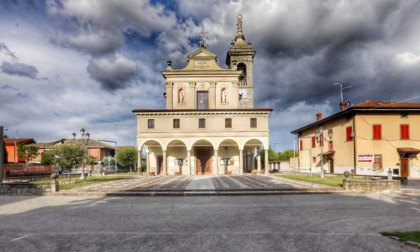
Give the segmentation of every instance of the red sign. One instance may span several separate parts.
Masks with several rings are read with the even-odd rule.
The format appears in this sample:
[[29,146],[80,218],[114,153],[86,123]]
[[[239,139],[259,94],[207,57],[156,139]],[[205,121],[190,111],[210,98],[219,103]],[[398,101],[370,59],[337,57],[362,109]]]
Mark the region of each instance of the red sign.
[[358,154],[357,157],[357,162],[365,162],[372,163],[374,160],[374,155],[372,154]]

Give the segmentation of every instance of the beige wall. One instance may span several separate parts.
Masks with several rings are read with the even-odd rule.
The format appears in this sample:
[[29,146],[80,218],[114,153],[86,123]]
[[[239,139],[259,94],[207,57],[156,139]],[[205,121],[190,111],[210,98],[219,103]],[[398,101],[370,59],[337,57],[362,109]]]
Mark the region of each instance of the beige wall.
[[[411,148],[420,149],[420,132],[419,128],[420,122],[420,113],[409,113],[407,118],[402,118],[400,113],[367,113],[365,114],[358,114],[356,117],[356,129],[355,133],[356,137],[356,152],[359,154],[378,154],[382,155],[382,161],[383,169],[379,171],[373,171],[373,163],[357,163],[358,171],[362,173],[386,175],[389,168],[400,168],[400,159],[396,148]],[[410,177],[420,177],[420,162],[416,159],[411,159],[409,162],[410,169],[409,174]],[[373,124],[380,124],[382,131],[382,140],[373,140]],[[409,124],[409,140],[401,140],[400,124]]]
[[[191,112],[185,111],[176,111],[152,112],[136,112],[138,122],[137,127],[138,150],[142,149],[146,146],[146,151],[150,151],[149,157],[151,171],[157,171],[157,160],[158,156],[163,155],[163,150],[166,150],[168,173],[171,174],[181,169],[183,174],[189,174],[189,167],[186,165],[181,167],[174,165],[175,159],[187,159],[187,151],[190,150],[192,172],[196,166],[195,147],[200,146],[208,146],[212,149],[218,151],[217,161],[214,151],[212,157],[212,172],[217,174],[216,163],[219,165],[219,173],[224,174],[226,169],[239,174],[240,160],[239,154],[242,149],[244,155],[247,153],[252,156],[256,148],[261,148],[268,145],[269,140],[268,117],[271,111],[231,111],[227,112],[195,111]],[[219,163],[224,158],[230,158],[234,163],[225,167]],[[199,118],[206,118],[206,128],[199,128]],[[232,128],[225,128],[225,118],[232,118]],[[250,118],[257,118],[257,128],[250,128]],[[148,127],[148,119],[155,119],[155,129],[149,129]],[[180,129],[173,128],[173,119],[180,119]],[[248,161],[249,167],[253,164],[251,156]]]
[[[334,173],[342,173],[347,170],[350,171],[353,167],[353,141],[346,141],[346,128],[353,125],[353,120],[343,117],[323,124],[323,134],[327,141],[324,140],[323,152],[326,153],[329,149],[328,141],[330,141],[328,134],[329,129],[333,129],[333,136],[332,138],[334,154]],[[320,143],[316,142],[315,148],[312,148],[312,139],[315,135],[315,131],[320,128],[317,126],[306,130],[299,136],[297,145],[299,152],[299,166],[301,171],[309,171],[310,167],[313,172],[320,172],[321,162],[321,150]],[[324,159],[324,170],[330,173],[329,163]],[[300,150],[300,139],[303,143],[303,150]],[[315,157],[315,162],[313,161]]]
[[[351,171],[354,167],[356,162],[356,169],[357,174],[366,175],[387,175],[388,168],[395,169],[400,169],[400,158],[396,148],[411,148],[420,149],[420,131],[417,129],[420,124],[420,113],[409,113],[407,118],[402,118],[400,112],[387,113],[385,112],[374,112],[370,113],[359,113],[354,117],[348,118],[342,117],[323,123],[324,135],[328,140],[328,130],[333,128],[333,150],[335,151],[334,158],[334,173],[342,174],[345,171]],[[299,162],[300,168],[304,170],[312,166],[312,171],[320,172],[320,150],[319,143],[316,143],[316,148],[312,148],[312,136],[315,136],[315,130],[319,128],[318,126],[304,130],[299,137],[298,142],[303,141],[303,150],[299,151]],[[382,155],[382,170],[373,170],[373,162],[369,163],[365,162],[357,162],[357,154],[371,154]],[[409,162],[409,177],[420,177],[420,161],[412,158]],[[382,129],[382,140],[373,140],[373,124],[380,124]],[[409,124],[409,140],[401,140],[400,124]],[[351,126],[356,137],[351,141],[346,141],[346,128]],[[323,148],[325,154],[328,150],[328,145],[326,141]],[[329,165],[327,161],[324,161],[324,169],[329,170]],[[316,157],[316,163],[312,162],[313,157]],[[356,150],[356,155],[354,155],[354,147]],[[355,125],[353,128],[353,120]]]

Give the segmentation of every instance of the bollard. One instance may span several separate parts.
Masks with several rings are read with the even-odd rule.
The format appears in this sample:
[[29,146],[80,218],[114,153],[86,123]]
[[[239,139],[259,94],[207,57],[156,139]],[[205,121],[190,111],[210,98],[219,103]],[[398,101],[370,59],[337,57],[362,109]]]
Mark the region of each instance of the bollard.
[[388,173],[388,180],[391,180],[389,181],[393,180],[392,177],[392,172],[391,168],[389,168]]
[[52,173],[51,176],[52,181],[51,184],[51,192],[58,192],[59,190],[59,184],[57,180],[55,180],[59,177],[58,176],[56,173]]

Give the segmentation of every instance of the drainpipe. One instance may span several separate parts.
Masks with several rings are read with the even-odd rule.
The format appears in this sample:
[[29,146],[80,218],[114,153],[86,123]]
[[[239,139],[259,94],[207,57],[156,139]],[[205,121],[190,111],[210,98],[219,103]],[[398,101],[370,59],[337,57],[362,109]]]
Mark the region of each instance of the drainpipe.
[[354,167],[354,175],[357,175],[357,168],[356,165],[357,167],[357,162],[356,158],[357,160],[356,149],[356,136],[355,131],[356,133],[355,122],[356,114],[354,114],[353,117],[353,131],[354,135],[353,142],[353,151]]

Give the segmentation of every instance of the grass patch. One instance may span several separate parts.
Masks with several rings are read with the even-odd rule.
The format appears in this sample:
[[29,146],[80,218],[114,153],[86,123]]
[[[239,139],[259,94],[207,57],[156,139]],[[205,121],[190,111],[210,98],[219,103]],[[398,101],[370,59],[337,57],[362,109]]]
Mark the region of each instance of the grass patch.
[[[345,177],[337,176],[325,176],[325,178],[320,178],[320,177],[316,175],[312,176],[306,175],[275,175],[277,176],[295,180],[308,182],[313,183],[322,184],[337,187],[343,187],[343,183],[342,182],[344,178]],[[367,181],[367,179],[361,179],[351,178],[351,180],[356,181]]]
[[[76,181],[79,183],[65,184],[64,183],[64,182],[68,182],[68,178],[64,178],[58,179],[56,180],[60,183],[59,186],[59,190],[66,189],[70,189],[74,188],[81,187],[97,183],[125,179],[129,177],[125,176],[102,176],[98,177],[96,176],[91,176],[86,178],[86,180],[82,180],[78,177],[72,177],[72,178],[71,182]],[[51,183],[51,180],[44,180],[40,181],[35,181],[29,182],[33,184],[47,183]]]
[[382,235],[387,236],[394,236],[399,238],[404,241],[410,241],[415,242],[420,244],[420,231],[412,231],[408,232],[385,232],[381,233]]

